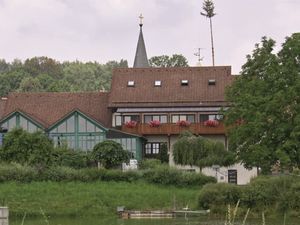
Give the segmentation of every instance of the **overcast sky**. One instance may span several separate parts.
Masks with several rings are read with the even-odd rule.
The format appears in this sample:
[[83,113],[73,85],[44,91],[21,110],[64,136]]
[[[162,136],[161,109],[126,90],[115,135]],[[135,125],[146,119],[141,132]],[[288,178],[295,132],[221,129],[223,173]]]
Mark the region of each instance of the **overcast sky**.
[[[209,24],[208,20],[200,15],[203,0],[0,0],[0,57],[10,61],[16,58],[23,59],[36,56],[47,56],[62,61],[68,60],[95,61],[102,63],[112,60],[126,59],[132,67],[139,32],[138,17],[141,12],[145,16],[143,29],[148,57],[165,54],[182,54],[186,56],[191,66],[195,66],[198,58],[194,55],[198,47],[204,48],[202,54],[204,58],[202,65],[211,65],[211,58]],[[217,14],[213,19],[216,65],[232,65],[234,73],[239,73],[241,65],[245,62],[245,56],[253,50],[255,43],[260,42],[262,36],[267,36],[275,39],[279,47],[286,37],[300,30],[300,0],[215,0],[215,10]]]

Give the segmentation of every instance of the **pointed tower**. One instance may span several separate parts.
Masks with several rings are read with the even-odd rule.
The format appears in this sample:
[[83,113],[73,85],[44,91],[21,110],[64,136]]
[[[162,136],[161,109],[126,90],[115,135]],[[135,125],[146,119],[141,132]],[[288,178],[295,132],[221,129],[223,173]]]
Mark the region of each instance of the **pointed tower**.
[[143,23],[143,18],[142,14],[138,17],[140,18],[140,22],[139,27],[140,25],[140,30],[139,37],[136,50],[135,58],[133,67],[136,68],[144,68],[149,67],[149,64],[146,51],[143,35],[142,29]]

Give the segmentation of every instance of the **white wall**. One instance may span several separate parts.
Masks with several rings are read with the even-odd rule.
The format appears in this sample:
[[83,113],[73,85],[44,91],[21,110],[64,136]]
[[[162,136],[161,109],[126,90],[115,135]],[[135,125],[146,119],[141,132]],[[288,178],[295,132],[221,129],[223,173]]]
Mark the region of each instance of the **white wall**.
[[251,178],[253,178],[257,176],[257,168],[253,168],[250,170],[246,169],[242,164],[236,164],[229,167],[222,167],[216,172],[217,171],[211,168],[211,167],[202,169],[202,173],[208,176],[213,176],[217,178],[218,182],[221,182],[228,183],[228,170],[234,169],[237,170],[237,184],[240,185],[244,185],[250,182]]
[[[217,173],[217,178],[218,182],[228,182],[228,170],[235,169],[237,170],[237,184],[240,185],[244,185],[250,182],[251,178],[256,177],[257,175],[257,168],[253,168],[252,170],[248,170],[241,164],[236,164],[229,167],[221,167]],[[179,136],[171,136],[170,139],[170,143],[171,147],[169,164],[178,168],[186,170],[190,170],[191,169],[197,171],[195,172],[200,172],[200,171],[199,167],[183,166],[175,165],[173,158],[172,151],[173,153],[173,146],[176,141],[177,141],[178,137]],[[225,135],[205,135],[207,136],[203,136],[203,137],[219,141],[225,144],[226,143],[226,139]],[[216,177],[216,171],[210,167],[208,168],[204,168],[202,169],[202,173],[208,176],[211,176]]]

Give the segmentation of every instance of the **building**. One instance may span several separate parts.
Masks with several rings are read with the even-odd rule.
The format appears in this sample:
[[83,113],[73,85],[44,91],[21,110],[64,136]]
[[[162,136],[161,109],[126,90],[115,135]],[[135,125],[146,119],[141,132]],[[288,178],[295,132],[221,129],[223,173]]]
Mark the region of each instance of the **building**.
[[[228,143],[225,129],[220,112],[221,109],[225,109],[229,106],[224,97],[225,88],[231,84],[234,79],[230,66],[173,68],[150,68],[148,62],[141,24],[140,31],[133,68],[114,69],[110,92],[78,93],[12,93],[0,100],[0,126],[10,130],[15,127],[21,127],[30,132],[40,130],[45,132],[53,141],[55,145],[67,144],[71,148],[86,151],[91,150],[95,144],[107,139],[111,139],[122,144],[123,148],[131,152],[133,157],[137,159],[156,157],[160,151],[162,144],[167,144],[170,155],[170,163],[174,164],[172,158],[172,147],[181,132],[187,130],[197,135],[220,141],[227,147]],[[235,165],[230,168],[207,168],[203,170],[207,175],[217,176],[219,181],[243,184],[249,181],[250,177],[255,176],[255,172],[246,170],[240,165]],[[196,169],[186,167],[184,169]]]

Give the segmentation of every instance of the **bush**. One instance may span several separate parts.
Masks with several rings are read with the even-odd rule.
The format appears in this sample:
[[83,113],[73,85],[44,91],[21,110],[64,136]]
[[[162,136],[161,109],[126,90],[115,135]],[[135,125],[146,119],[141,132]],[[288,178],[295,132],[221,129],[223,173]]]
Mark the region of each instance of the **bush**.
[[0,155],[2,161],[19,163],[23,165],[27,164],[35,167],[39,171],[43,170],[52,163],[53,149],[53,145],[50,139],[41,132],[29,133],[20,128],[16,128],[6,134],[3,145]]
[[215,205],[224,205],[224,206],[228,204],[235,205],[241,197],[241,188],[238,186],[231,184],[219,183],[217,184],[208,184],[203,187],[200,192],[198,198],[198,204],[200,208],[208,209]]
[[267,210],[274,213],[282,213],[293,210],[300,214],[300,181],[299,177],[291,176],[282,176],[278,177],[260,177],[253,179],[247,186],[238,186],[230,184],[211,184],[205,185],[198,195],[198,207],[206,209],[214,209],[220,207],[226,208],[226,204],[235,205],[238,200],[240,200],[240,207],[245,209],[250,208],[254,211],[258,211],[259,212]]
[[146,180],[151,183],[167,185],[171,185],[183,187],[190,186],[201,186],[207,183],[216,182],[215,178],[206,176],[201,174],[187,172],[173,168],[171,168],[168,166],[161,166],[154,169],[144,171],[143,178]]
[[96,145],[95,146],[92,153],[92,156],[94,160],[100,162],[103,167],[107,169],[110,168],[114,168],[118,166],[123,162],[128,162],[130,157],[129,156],[129,152],[125,151],[120,144],[110,140],[106,140],[106,141],[101,142]]
[[70,149],[69,149],[65,146],[61,147],[58,147],[54,149],[53,155],[54,165],[65,167],[69,167],[77,169],[84,168],[85,168],[91,165],[95,165],[94,161],[91,158],[91,153],[87,152],[77,151]]
[[23,166],[19,164],[14,163],[10,164],[1,163],[0,166],[0,182],[14,181],[21,182],[30,182],[37,179],[38,178],[38,174],[37,171],[32,168],[28,166]]
[[122,181],[127,182],[131,182],[136,181],[142,178],[142,174],[137,171],[129,171],[123,172],[120,170],[102,170],[101,177],[99,178],[103,181],[113,181],[118,182]]
[[154,169],[162,165],[161,161],[157,159],[146,159],[142,160],[139,164],[139,169],[144,170],[150,169]]
[[132,182],[140,180],[144,180],[150,183],[166,185],[172,185],[181,187],[194,186],[201,186],[208,183],[215,182],[215,178],[205,176],[201,174],[186,172],[165,166],[160,166],[159,168],[140,171],[129,171],[123,172],[120,170],[112,170],[92,168],[76,169],[68,167],[54,166],[56,167],[50,167],[43,171],[38,172],[31,167],[13,163],[14,164],[0,164],[0,182],[13,181],[22,182],[45,181],[63,182],[76,181],[88,182],[99,181]]

